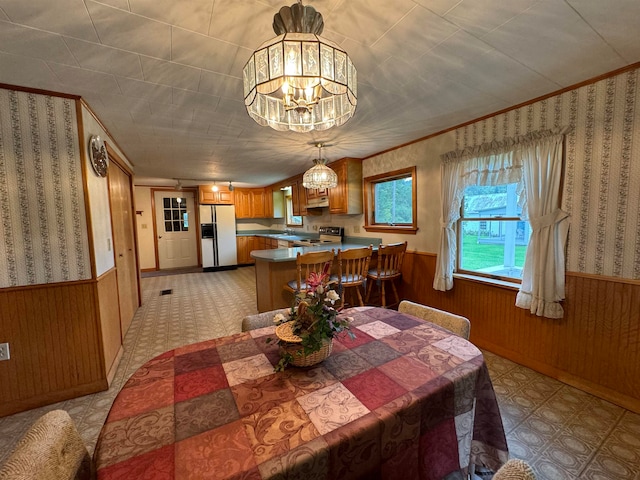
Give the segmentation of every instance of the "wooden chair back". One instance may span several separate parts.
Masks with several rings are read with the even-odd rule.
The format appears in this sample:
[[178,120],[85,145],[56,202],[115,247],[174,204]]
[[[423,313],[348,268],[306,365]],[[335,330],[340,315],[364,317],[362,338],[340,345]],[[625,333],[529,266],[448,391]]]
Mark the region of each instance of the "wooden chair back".
[[348,288],[355,288],[358,300],[360,306],[365,305],[360,291],[360,287],[364,288],[367,275],[372,254],[372,245],[368,247],[348,249],[343,251],[339,249],[337,254],[339,268],[337,280],[340,286],[341,294],[341,307],[344,308]]
[[404,253],[406,252],[407,242],[385,245],[379,245],[376,270],[376,277],[379,279],[393,279],[401,276],[401,271]]
[[372,254],[372,245],[368,247],[347,249],[348,250],[339,250],[337,255],[339,272],[338,277],[339,283],[344,286],[362,285],[367,275]]
[[335,253],[334,249],[327,251],[313,251],[302,254],[298,252],[296,260],[297,271],[296,282],[297,287],[296,291],[302,291],[306,290],[306,280],[311,272],[321,273],[328,262],[328,271],[330,272]]

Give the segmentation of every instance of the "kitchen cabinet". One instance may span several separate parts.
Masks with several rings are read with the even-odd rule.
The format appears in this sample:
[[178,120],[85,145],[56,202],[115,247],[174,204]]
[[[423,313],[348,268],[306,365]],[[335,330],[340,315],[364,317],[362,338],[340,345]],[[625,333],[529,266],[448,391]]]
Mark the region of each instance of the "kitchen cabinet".
[[327,188],[322,188],[320,189],[306,189],[306,197],[308,201],[310,201],[320,199],[324,197],[327,197],[329,193],[329,189]]
[[332,169],[335,171],[338,177],[338,183],[336,187],[329,189],[329,210],[331,214],[359,214],[363,213],[362,176],[362,160],[354,158],[344,158],[328,165]]
[[213,204],[234,205],[234,192],[229,191],[228,187],[220,186],[218,187],[218,191],[215,192],[211,189],[213,185],[198,185],[199,199],[199,204]]
[[252,250],[255,250],[254,245],[254,236],[236,236],[237,246],[238,264],[241,265],[251,264],[255,263],[254,259],[252,258],[250,254]]
[[273,202],[272,191],[270,187],[265,188],[247,189],[236,188],[235,191],[236,218],[271,218],[273,215]]
[[306,190],[302,183],[302,175],[301,175],[291,182],[292,196],[292,212],[294,216],[306,216],[307,214],[306,204],[307,204]]

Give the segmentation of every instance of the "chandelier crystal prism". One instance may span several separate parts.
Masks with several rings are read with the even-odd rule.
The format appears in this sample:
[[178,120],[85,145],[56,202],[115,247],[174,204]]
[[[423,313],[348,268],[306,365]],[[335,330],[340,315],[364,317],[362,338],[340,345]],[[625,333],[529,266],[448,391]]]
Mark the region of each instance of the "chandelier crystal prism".
[[243,70],[244,99],[248,114],[259,124],[281,131],[307,132],[313,130],[323,130],[343,124],[353,116],[357,103],[357,74],[354,65],[346,52],[336,44],[320,36],[324,26],[322,15],[312,7],[302,5],[300,0],[297,4],[282,8],[274,17],[273,28],[277,36],[261,45],[249,59]]
[[303,176],[303,186],[308,189],[316,189],[333,188],[337,186],[338,180],[336,172],[326,165],[326,160],[322,160],[322,144],[317,144],[319,151],[319,158],[314,160],[314,166],[306,171]]

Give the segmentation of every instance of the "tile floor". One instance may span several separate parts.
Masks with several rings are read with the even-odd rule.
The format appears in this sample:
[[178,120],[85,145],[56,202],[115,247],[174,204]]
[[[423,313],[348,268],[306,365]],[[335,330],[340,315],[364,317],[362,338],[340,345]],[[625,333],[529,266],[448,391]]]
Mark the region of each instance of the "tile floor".
[[[640,416],[486,351],[485,356],[499,401],[511,456],[527,460],[534,469],[539,480],[640,480]],[[143,305],[137,312],[125,340],[124,353],[110,390],[2,418],[0,418],[0,464],[4,460],[18,440],[33,421],[45,412],[55,408],[66,409],[75,421],[91,452],[113,399],[126,380],[138,367],[151,358],[177,346],[239,332],[241,319],[246,315],[256,313],[254,268],[247,267],[232,271],[147,277],[142,279]],[[165,289],[172,289],[171,295],[159,295]]]

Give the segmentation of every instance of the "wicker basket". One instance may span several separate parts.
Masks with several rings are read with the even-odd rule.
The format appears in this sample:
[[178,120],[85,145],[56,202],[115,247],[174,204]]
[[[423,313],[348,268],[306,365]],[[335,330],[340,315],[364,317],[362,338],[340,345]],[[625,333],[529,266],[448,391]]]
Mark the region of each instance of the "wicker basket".
[[333,343],[333,338],[325,339],[320,349],[309,354],[305,354],[303,347],[299,345],[302,341],[300,337],[294,334],[292,330],[293,326],[291,321],[277,326],[275,332],[279,339],[287,343],[287,345],[281,345],[280,350],[281,354],[286,352],[292,355],[293,359],[290,364],[294,366],[303,367],[313,366],[323,361],[331,354]]

